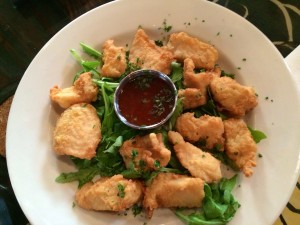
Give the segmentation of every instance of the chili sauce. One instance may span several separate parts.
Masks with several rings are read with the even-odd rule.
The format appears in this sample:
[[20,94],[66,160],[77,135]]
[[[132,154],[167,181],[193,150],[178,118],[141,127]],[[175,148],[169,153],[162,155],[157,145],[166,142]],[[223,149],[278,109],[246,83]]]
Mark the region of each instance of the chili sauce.
[[137,77],[129,81],[122,89],[119,96],[119,108],[121,113],[126,119],[129,122],[136,125],[141,126],[145,125],[146,126],[155,124],[160,122],[169,115],[175,103],[175,97],[174,92],[170,86],[165,80],[158,77],[153,77],[146,74],[145,75]]

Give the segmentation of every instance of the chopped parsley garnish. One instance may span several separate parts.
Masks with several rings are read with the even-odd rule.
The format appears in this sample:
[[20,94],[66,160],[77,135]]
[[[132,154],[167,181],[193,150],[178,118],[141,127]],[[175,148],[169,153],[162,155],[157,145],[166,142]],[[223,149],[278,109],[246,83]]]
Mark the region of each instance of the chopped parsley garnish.
[[235,74],[225,72],[223,69],[221,72],[221,77],[225,76],[229,77],[233,79],[235,79]]
[[161,90],[154,96],[153,102],[154,102],[153,106],[153,110],[150,112],[155,116],[159,116],[165,112],[166,108],[166,103],[169,103],[173,101],[174,99],[172,93],[173,92],[169,89],[165,88]]
[[138,87],[138,88],[143,90],[144,89],[149,88],[153,79],[153,77],[149,76],[144,75],[146,76],[140,76],[134,79],[133,82],[134,82],[136,87]]
[[154,165],[156,168],[160,168],[161,166],[160,165],[160,161],[159,160],[155,160]]
[[162,27],[157,28],[160,29],[162,29],[166,32],[170,32],[172,28],[172,26],[171,25],[167,25],[167,22],[165,18],[162,24]]
[[136,149],[132,149],[131,155],[132,159],[135,159],[138,154],[138,151]]
[[163,41],[161,40],[155,40],[155,44],[160,47],[164,46],[163,45]]
[[141,214],[143,208],[142,205],[136,204],[132,207],[132,212],[134,216],[135,217],[140,214]]
[[117,189],[118,187],[118,192],[117,196],[121,197],[119,198],[124,198],[125,196],[125,186],[123,184],[119,183],[118,182]]

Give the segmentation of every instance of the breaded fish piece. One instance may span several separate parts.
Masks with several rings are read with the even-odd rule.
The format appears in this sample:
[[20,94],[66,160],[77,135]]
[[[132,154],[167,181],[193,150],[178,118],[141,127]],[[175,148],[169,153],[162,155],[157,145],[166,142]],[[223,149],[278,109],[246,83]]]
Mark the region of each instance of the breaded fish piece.
[[149,135],[141,136],[137,136],[130,140],[125,141],[121,147],[119,151],[124,161],[127,168],[128,168],[133,164],[136,169],[142,169],[148,170],[146,169],[157,170],[161,166],[166,166],[170,160],[171,156],[170,150],[166,148],[163,142],[162,135],[161,133],[156,134],[151,132]]
[[218,182],[222,177],[220,165],[221,165],[221,162],[209,153],[205,152],[193,145],[188,142],[185,142],[182,136],[178,132],[170,131],[169,130],[168,135],[169,141],[174,144],[174,150],[178,159],[184,168],[185,167],[190,172],[193,177],[201,178],[203,180],[207,183]]
[[173,53],[175,59],[182,62],[187,58],[191,58],[197,68],[213,69],[218,59],[218,51],[211,45],[207,43],[201,41],[197,38],[189,36],[186,32],[175,33],[171,34],[169,40],[167,44],[167,48]]
[[77,191],[75,198],[76,204],[81,207],[88,210],[107,211],[113,211],[117,212],[124,211],[131,207],[142,199],[143,193],[143,187],[141,183],[137,181],[126,179],[121,175],[116,175],[110,178],[106,177],[102,177],[94,183],[90,182],[84,185],[81,189]]
[[206,90],[210,83],[214,77],[220,77],[221,73],[221,71],[220,67],[215,67],[211,70],[207,70],[204,72],[194,73],[195,65],[192,59],[188,58],[187,57],[184,61],[184,65],[183,72],[184,70],[183,77],[183,83],[186,88],[195,88],[201,90],[201,91],[205,96],[206,94]]
[[63,108],[67,108],[74,104],[81,103],[92,103],[90,102],[97,100],[98,88],[92,81],[92,75],[89,71],[85,73],[81,74],[77,80],[75,81],[73,86],[66,88],[62,89],[60,88],[56,85],[52,88],[50,90],[50,97],[52,101],[57,103],[58,104]]
[[129,61],[134,64],[137,65],[143,69],[152,69],[157,70],[165,74],[169,75],[171,71],[171,63],[173,60],[173,56],[171,52],[165,48],[157,46],[153,40],[150,40],[144,30],[140,28],[137,31],[134,38],[131,48],[130,47]]
[[219,78],[214,78],[210,84],[210,89],[214,99],[219,105],[221,110],[224,110],[228,112],[232,115],[238,117],[243,117],[246,113],[254,108],[258,103],[257,97],[255,91],[252,87],[244,86],[240,84],[235,80],[231,78],[227,77],[221,77]]
[[207,115],[202,116],[198,118],[194,118],[194,113],[186,112],[188,113],[184,113],[178,117],[175,125],[176,129],[184,138],[186,140],[192,143],[199,142],[203,142],[204,147],[209,150],[215,147],[221,151],[224,149],[224,140],[223,136],[224,130],[224,126],[221,118]]
[[92,105],[84,103],[78,103],[80,104],[75,104],[70,107],[63,112],[57,121],[53,136],[53,143],[55,152],[59,155],[67,155],[72,156],[83,159],[89,159],[93,158],[96,154],[96,149],[102,138],[101,133],[101,123],[99,118],[95,109]]
[[199,178],[188,177],[188,176],[170,173],[159,173],[154,179],[150,186],[146,188],[145,194],[143,202],[143,207],[146,211],[147,217],[150,218],[152,217],[154,209],[158,208],[171,207],[177,207],[194,208],[202,206],[202,201],[204,197],[204,181]]
[[252,167],[256,167],[256,160],[257,146],[246,124],[242,119],[231,118],[223,121],[225,130],[225,152],[228,156],[228,157],[234,161],[236,165],[240,168],[247,177],[251,176],[253,173]]
[[104,63],[102,68],[101,71],[102,76],[106,77],[117,78],[121,76],[125,71],[127,66],[126,59],[126,52],[124,47],[118,47],[114,45],[114,41],[112,40],[108,40],[104,42],[103,47],[103,61]]
[[207,100],[206,94],[205,96],[200,89],[192,88],[185,88],[187,89],[182,89],[178,90],[178,97],[183,99],[182,100],[182,101],[184,109],[191,109],[196,108],[202,105],[206,104]]

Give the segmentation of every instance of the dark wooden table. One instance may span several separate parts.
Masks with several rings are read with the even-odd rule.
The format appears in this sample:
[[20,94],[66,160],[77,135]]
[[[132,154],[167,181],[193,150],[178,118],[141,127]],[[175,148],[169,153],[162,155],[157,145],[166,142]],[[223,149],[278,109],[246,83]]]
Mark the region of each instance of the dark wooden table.
[[[20,80],[23,74],[33,58],[47,41],[57,32],[68,23],[87,11],[110,1],[106,0],[0,0],[0,105],[0,120],[1,146],[4,151],[5,124],[7,120],[7,113],[9,109],[11,101],[9,97],[13,96]],[[300,0],[210,0],[234,11],[247,19],[262,31],[274,44],[285,58],[294,48],[300,44]],[[9,179],[5,157],[2,150],[3,156],[0,156],[0,225],[26,225],[28,222],[19,205],[14,195]],[[299,224],[300,218],[300,185],[299,181],[291,199],[283,213],[275,224],[288,224],[292,225]]]

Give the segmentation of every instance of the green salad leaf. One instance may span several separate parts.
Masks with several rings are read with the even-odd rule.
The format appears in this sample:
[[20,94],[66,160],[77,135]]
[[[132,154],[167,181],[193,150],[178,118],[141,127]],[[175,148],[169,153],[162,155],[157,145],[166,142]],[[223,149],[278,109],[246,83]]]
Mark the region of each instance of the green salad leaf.
[[258,143],[262,140],[267,138],[266,134],[265,134],[261,131],[260,130],[256,130],[248,126],[248,128],[250,131],[253,138],[256,143]]
[[83,51],[89,55],[93,57],[98,60],[102,60],[102,58],[103,54],[94,48],[82,42],[81,41],[80,46],[81,46]]
[[79,188],[83,186],[86,183],[92,180],[98,173],[99,167],[98,169],[97,165],[93,165],[93,166],[86,168],[79,169],[78,171],[74,172],[65,173],[61,173],[55,180],[56,182],[61,183],[66,183],[70,182],[77,181],[79,182],[78,186]]
[[192,225],[225,225],[232,220],[236,212],[240,206],[237,200],[233,197],[232,192],[236,184],[237,180],[237,174],[230,179],[222,178],[220,182],[215,184],[205,184],[204,187],[205,196],[203,200],[202,210],[198,212],[194,212],[189,214],[185,214],[184,210],[180,209],[174,211],[175,215],[179,217],[183,221],[187,224]]
[[172,62],[171,65],[172,73],[171,71],[170,77],[172,81],[175,85],[178,90],[183,88],[182,77],[183,79],[183,68],[181,64],[176,62]]

